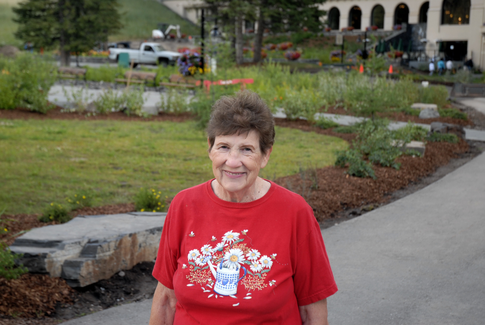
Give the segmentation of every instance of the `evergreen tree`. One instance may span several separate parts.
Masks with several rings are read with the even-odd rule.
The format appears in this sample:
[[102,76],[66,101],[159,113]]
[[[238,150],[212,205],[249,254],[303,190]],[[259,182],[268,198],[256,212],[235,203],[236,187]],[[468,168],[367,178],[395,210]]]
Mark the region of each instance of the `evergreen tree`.
[[13,10],[16,15],[15,21],[20,25],[14,36],[26,42],[32,42],[35,48],[53,49],[58,46],[61,58],[61,65],[65,66],[70,64],[70,52],[82,52],[90,50],[99,42],[106,42],[109,34],[116,32],[122,27],[118,0],[27,0],[18,4]]

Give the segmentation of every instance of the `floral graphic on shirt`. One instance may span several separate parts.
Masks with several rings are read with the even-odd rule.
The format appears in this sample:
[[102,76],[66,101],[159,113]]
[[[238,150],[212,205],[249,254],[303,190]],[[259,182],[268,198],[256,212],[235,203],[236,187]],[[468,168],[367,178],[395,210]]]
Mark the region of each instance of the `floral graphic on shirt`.
[[[236,232],[232,230],[225,232],[218,244],[213,243],[217,237],[213,236],[208,237],[207,244],[203,245],[200,249],[195,247],[189,251],[188,258],[188,265],[185,269],[189,272],[186,277],[189,282],[186,286],[190,287],[196,284],[200,285],[203,293],[208,293],[208,298],[221,298],[226,297],[237,298],[238,292],[238,287],[244,287],[248,294],[242,299],[251,299],[251,291],[257,291],[269,287],[276,286],[276,281],[267,279],[268,273],[270,273],[277,255],[276,253],[270,254],[271,252],[262,252],[254,247],[250,247],[251,238],[247,236],[249,230],[245,229],[239,232]],[[232,305],[235,306],[239,305],[239,303]]]

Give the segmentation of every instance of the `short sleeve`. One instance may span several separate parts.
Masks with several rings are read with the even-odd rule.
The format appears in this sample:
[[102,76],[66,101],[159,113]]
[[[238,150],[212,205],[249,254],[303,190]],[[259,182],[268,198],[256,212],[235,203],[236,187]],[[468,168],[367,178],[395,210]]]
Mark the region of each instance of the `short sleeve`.
[[173,282],[173,277],[175,272],[177,268],[178,250],[174,245],[171,245],[170,238],[171,226],[170,217],[170,213],[168,213],[163,228],[156,261],[152,274],[156,279],[166,287],[170,289],[174,289]]
[[295,272],[293,277],[295,292],[299,306],[308,305],[328,297],[336,293],[338,289],[334,279],[325,247],[320,228],[316,220],[313,220],[308,235],[301,239],[297,248],[297,256]]

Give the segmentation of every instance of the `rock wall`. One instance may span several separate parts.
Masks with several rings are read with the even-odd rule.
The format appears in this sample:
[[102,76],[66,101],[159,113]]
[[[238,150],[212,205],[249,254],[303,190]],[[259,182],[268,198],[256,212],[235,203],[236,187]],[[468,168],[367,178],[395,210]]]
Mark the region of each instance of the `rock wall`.
[[72,287],[85,286],[110,277],[121,270],[126,270],[141,262],[150,261],[156,258],[160,238],[166,213],[131,213],[127,214],[100,216],[80,216],[65,224],[36,228],[16,239],[10,248],[14,253],[23,254],[22,258],[18,261],[28,268],[30,272],[41,273],[47,273],[53,277],[63,277]]

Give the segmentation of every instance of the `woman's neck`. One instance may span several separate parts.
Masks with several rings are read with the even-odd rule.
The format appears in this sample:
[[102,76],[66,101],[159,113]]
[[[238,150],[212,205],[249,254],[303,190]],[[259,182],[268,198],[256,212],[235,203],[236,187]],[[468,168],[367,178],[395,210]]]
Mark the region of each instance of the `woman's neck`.
[[255,182],[251,187],[244,191],[238,192],[231,192],[227,191],[214,179],[211,185],[213,191],[216,196],[222,200],[237,203],[245,203],[254,201],[263,197],[269,190],[271,186],[271,183],[259,177],[258,177]]

